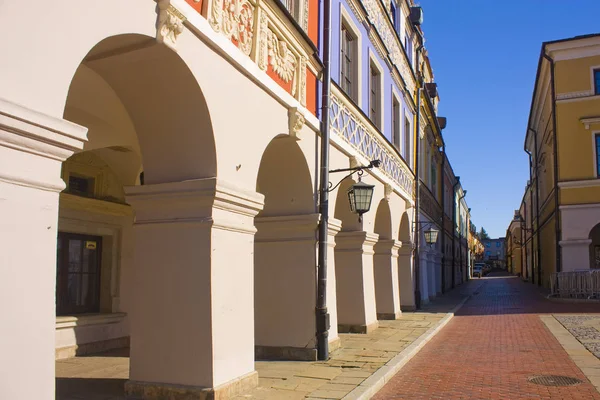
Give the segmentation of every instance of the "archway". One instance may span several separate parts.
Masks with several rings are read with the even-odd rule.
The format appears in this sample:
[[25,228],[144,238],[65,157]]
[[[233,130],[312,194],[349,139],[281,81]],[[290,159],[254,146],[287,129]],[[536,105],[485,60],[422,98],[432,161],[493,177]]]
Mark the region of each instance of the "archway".
[[316,290],[316,232],[319,220],[313,195],[311,175],[304,155],[294,140],[286,136],[273,139],[266,149],[262,157],[258,174],[256,191],[265,195],[265,207],[255,219],[256,232],[254,258],[254,290],[256,359],[287,359],[316,360],[315,322]]
[[356,182],[349,178],[344,180],[338,189],[335,206],[334,217],[342,222],[341,230],[336,235],[335,239],[336,245],[334,251],[336,278],[336,284],[338,327],[338,332],[366,333],[374,329],[378,326],[376,311],[375,289],[373,267],[373,247],[377,241],[378,235],[363,231],[363,223],[359,221],[358,216],[350,211],[348,200],[347,191]]
[[413,277],[413,247],[411,235],[411,223],[408,212],[404,212],[401,218],[398,238],[402,244],[399,253],[398,264],[399,274],[398,272],[401,301],[401,308],[404,312],[416,309],[414,294]]
[[[216,151],[210,115],[200,87],[185,63],[176,53],[147,36],[128,34],[105,38],[87,54],[73,77],[65,107],[64,118],[89,128],[85,151],[64,162],[63,175],[68,187],[61,196],[59,229],[62,245],[71,246],[71,242],[97,252],[101,271],[111,271],[107,282],[101,277],[96,286],[78,287],[75,291],[91,293],[98,287],[100,298],[81,310],[111,314],[110,329],[99,323],[81,335],[74,329],[75,345],[80,351],[87,345],[122,346],[131,338],[129,380],[125,388],[130,395],[139,395],[150,382],[209,388],[253,372],[252,334],[236,333],[237,339],[232,340],[228,321],[246,318],[252,311],[251,232],[226,228],[219,218],[228,212],[224,201],[216,216],[212,206],[226,190],[217,183]],[[74,307],[62,307],[74,300],[59,293],[58,305],[70,315]],[[237,209],[223,219],[233,226],[239,213]],[[232,342],[215,357],[220,339]],[[230,260],[230,246],[243,255]],[[69,252],[62,251],[64,266],[69,264]],[[71,274],[59,264],[59,276]]]
[[600,269],[600,223],[593,227],[590,231],[589,235],[589,239],[591,242],[589,248],[589,269]]
[[392,218],[389,203],[386,199],[382,199],[377,208],[374,231],[379,237],[374,249],[374,275],[377,313],[377,318],[382,320],[396,319],[400,314],[400,300],[398,270],[398,251],[400,247],[400,242],[393,239],[392,222]]

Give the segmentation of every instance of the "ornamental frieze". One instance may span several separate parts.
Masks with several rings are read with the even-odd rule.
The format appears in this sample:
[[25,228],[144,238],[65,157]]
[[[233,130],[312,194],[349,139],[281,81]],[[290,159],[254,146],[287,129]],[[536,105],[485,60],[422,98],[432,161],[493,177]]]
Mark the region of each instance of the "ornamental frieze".
[[414,180],[412,174],[404,162],[397,153],[393,151],[385,138],[375,129],[369,125],[339,97],[332,93],[331,99],[330,118],[330,125],[332,133],[337,135],[350,145],[368,160],[380,159],[381,163],[379,169],[402,189],[412,198],[414,198]]
[[216,32],[221,32],[231,40],[241,49],[243,53],[249,56],[252,50],[254,22],[254,12],[255,8],[248,0],[213,0],[212,10],[209,19],[210,24]]

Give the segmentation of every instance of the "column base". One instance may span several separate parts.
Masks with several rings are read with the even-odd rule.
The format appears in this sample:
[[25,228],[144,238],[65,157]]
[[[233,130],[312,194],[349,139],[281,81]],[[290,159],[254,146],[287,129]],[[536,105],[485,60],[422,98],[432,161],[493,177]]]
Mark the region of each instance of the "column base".
[[193,386],[133,381],[127,381],[125,384],[125,390],[126,398],[131,399],[158,400],[166,399],[173,400],[226,400],[248,392],[258,386],[258,373],[254,371],[248,374],[221,385],[214,388],[209,388]]
[[377,313],[377,319],[380,320],[396,320],[400,318],[403,312],[399,311],[395,313]]
[[341,339],[338,337],[333,340],[329,342],[329,351],[330,353],[335,351],[339,349],[341,346]]
[[405,306],[401,306],[401,311],[404,312],[412,312],[416,311],[416,306],[412,305],[409,305]]
[[317,361],[317,348],[303,348],[283,346],[257,346],[255,348],[255,360],[300,361]]
[[371,332],[378,328],[379,323],[377,321],[373,323],[368,325],[360,325],[342,324],[338,324],[338,333],[353,333],[366,334]]

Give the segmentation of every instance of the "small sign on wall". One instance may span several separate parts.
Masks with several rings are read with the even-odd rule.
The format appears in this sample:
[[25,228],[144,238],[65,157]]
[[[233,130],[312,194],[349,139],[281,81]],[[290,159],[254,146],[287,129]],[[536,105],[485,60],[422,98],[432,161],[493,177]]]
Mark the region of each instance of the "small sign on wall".
[[86,249],[93,250],[95,250],[97,245],[95,241],[86,241],[85,245],[86,247]]

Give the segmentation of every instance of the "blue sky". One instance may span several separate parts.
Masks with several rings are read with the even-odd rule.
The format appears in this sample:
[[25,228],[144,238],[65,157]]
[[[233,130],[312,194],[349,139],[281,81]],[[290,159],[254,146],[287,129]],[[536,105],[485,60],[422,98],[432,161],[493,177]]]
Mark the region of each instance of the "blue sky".
[[473,222],[479,230],[482,225],[491,237],[503,237],[515,210],[519,207],[529,175],[527,157],[523,150],[524,138],[539,54],[542,42],[584,34],[600,32],[600,0],[514,0],[510,1],[492,0],[416,0],[424,9],[424,30],[426,42],[440,95],[439,115],[447,117],[449,123],[444,131],[447,152],[455,173],[460,176],[464,188],[468,190],[467,201],[472,211]]

